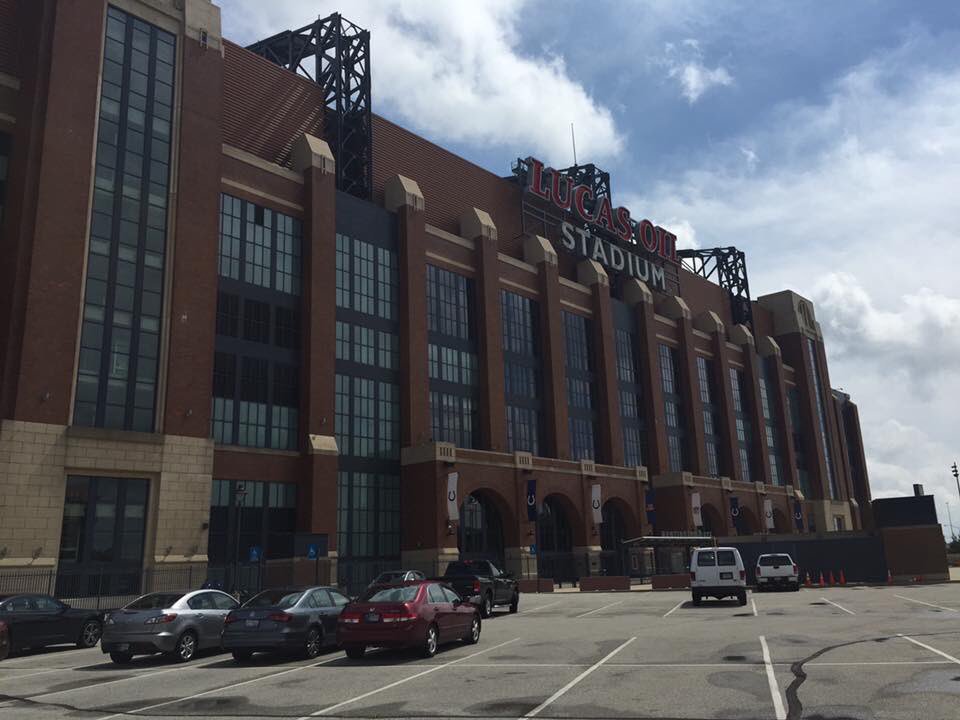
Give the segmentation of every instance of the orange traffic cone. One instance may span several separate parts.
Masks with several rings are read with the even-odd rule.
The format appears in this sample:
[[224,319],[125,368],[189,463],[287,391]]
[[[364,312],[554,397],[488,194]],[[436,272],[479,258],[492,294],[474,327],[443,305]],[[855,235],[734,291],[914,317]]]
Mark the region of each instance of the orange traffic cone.
[[846,585],[846,581],[845,576],[843,569],[841,569],[840,574],[840,583],[841,587]]
[[887,582],[888,586],[893,584],[893,579],[891,571],[888,568],[888,575]]
[[825,588],[824,576],[821,570],[819,577],[819,587],[823,588],[824,586]]
[[811,581],[810,574],[808,571],[806,574],[805,583],[805,587],[811,587],[812,585]]
[[835,580],[834,575],[832,569],[829,573],[829,584],[831,587],[835,585]]

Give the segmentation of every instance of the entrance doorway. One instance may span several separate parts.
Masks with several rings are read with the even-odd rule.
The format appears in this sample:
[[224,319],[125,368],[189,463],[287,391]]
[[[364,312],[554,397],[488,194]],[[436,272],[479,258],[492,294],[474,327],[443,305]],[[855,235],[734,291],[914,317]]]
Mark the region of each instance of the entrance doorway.
[[572,527],[570,517],[564,502],[559,496],[554,495],[544,498],[538,522],[539,534],[538,541],[540,545],[538,556],[541,577],[554,579],[559,582],[567,581],[572,582],[578,580],[576,561],[572,549]]
[[458,543],[461,560],[488,560],[502,568],[504,564],[504,547],[502,519],[493,499],[480,490],[467,496],[460,508],[460,521]]

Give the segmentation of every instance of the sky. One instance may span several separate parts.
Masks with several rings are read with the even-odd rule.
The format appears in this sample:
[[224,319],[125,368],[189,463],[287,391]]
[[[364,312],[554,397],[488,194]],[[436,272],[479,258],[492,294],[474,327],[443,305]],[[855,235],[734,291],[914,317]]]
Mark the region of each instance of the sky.
[[850,393],[859,407],[870,481],[875,497],[911,494],[913,482],[935,495],[941,523],[947,526],[947,502],[960,535],[960,496],[948,466],[960,457],[960,52],[960,2],[855,0],[844,2],[705,0],[630,0],[583,2],[535,0],[349,0],[221,0],[224,36],[243,45],[336,11],[371,32],[373,111],[499,174],[507,175],[515,158],[533,155],[558,168],[573,164],[570,124],[575,128],[577,159],[610,171],[614,202],[675,232],[684,247],[735,246],[746,252],[752,296],[789,288],[812,300],[824,333],[832,386]]

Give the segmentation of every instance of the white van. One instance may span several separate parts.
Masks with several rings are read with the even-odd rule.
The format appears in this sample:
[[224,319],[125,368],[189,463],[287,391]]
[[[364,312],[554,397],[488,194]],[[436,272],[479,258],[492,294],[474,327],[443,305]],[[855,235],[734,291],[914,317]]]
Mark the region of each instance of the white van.
[[693,604],[699,606],[703,597],[713,597],[717,599],[736,596],[741,606],[746,605],[746,577],[745,568],[740,554],[737,548],[721,547],[699,548],[693,551],[690,567],[690,581]]

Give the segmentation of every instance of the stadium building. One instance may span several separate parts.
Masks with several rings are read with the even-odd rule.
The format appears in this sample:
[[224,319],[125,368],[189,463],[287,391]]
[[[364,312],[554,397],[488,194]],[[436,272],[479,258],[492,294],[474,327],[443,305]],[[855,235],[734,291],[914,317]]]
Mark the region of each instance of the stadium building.
[[657,208],[617,207],[609,175],[592,164],[552,169],[534,157],[520,157],[494,174],[371,112],[369,34],[336,15],[244,48],[222,38],[219,8],[207,0],[0,0],[0,569],[47,568],[65,578],[92,575],[121,593],[157,568],[218,569],[299,559],[353,585],[386,566],[441,567],[458,556],[494,558],[515,574],[558,578],[631,573],[621,540],[653,535],[789,535],[870,529],[870,495],[856,405],[832,386],[813,303],[789,290],[751,299],[743,253],[734,248],[678,251],[674,235],[656,223]]

